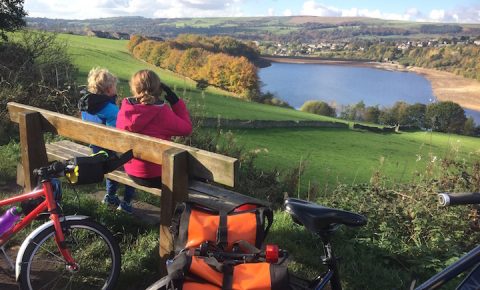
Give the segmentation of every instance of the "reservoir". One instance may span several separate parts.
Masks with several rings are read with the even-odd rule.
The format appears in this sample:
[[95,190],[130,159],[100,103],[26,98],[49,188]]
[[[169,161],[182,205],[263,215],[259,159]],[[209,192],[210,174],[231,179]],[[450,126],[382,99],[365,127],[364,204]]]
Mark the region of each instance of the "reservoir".
[[[324,101],[339,108],[343,105],[352,105],[362,101],[368,106],[391,107],[396,101],[403,101],[410,104],[419,103],[428,104],[435,101],[431,85],[429,81],[421,75],[410,72],[389,71],[375,68],[339,65],[280,63],[272,62],[271,66],[259,70],[259,77],[262,83],[261,91],[274,93],[279,98],[287,102],[296,109],[300,108],[306,100],[319,100]],[[467,110],[467,116],[473,116],[477,124],[480,123],[480,113],[475,111]]]

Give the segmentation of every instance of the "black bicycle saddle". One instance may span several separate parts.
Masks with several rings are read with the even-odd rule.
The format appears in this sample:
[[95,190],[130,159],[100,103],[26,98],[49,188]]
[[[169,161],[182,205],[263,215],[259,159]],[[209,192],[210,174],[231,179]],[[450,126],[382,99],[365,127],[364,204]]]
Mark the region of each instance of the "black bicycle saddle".
[[336,225],[341,224],[352,227],[362,226],[367,223],[367,219],[365,216],[351,212],[342,210],[325,207],[309,202],[303,200],[292,198],[287,198],[284,203],[285,209],[292,217],[294,221],[306,227],[310,231],[317,233],[327,230],[331,230]]

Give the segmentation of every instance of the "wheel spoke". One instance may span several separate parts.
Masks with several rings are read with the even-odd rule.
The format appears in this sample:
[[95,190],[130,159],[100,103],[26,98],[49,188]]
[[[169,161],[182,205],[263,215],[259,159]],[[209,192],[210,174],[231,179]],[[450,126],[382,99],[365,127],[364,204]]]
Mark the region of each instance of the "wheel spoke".
[[39,246],[40,246],[40,248],[48,253],[52,256],[56,258],[58,258],[56,259],[60,261],[59,262],[65,263],[65,262],[64,258],[54,253],[48,249],[44,246],[37,243],[33,243],[34,245]]
[[58,248],[54,239],[54,228],[47,228],[48,231],[42,232],[32,239],[26,250],[21,262],[21,272],[20,283],[35,289],[72,289],[76,290],[83,289],[111,289],[111,284],[115,283],[120,270],[120,253],[118,245],[112,235],[102,226],[92,221],[83,220],[67,221],[68,231],[65,231],[65,244],[78,264],[79,268],[75,270],[69,269],[61,254],[56,254]]

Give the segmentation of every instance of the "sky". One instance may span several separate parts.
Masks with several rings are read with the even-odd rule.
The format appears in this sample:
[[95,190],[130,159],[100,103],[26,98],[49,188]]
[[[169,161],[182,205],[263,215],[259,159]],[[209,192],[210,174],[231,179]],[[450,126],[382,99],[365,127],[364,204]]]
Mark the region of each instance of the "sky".
[[439,22],[466,23],[480,23],[480,0],[399,0],[395,1],[365,0],[339,0],[335,1],[319,0],[214,0],[25,0],[24,7],[30,17],[40,17],[70,19],[83,19],[122,16],[141,16],[149,18],[213,17],[280,16],[310,15],[319,16],[334,16],[338,17],[357,16],[397,20]]

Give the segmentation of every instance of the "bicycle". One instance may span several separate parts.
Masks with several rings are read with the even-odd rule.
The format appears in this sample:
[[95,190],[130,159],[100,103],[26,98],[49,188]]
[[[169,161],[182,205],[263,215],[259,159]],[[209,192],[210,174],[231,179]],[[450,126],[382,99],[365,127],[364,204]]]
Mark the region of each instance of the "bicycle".
[[[61,199],[61,191],[55,177],[71,174],[76,170],[76,166],[65,162],[55,162],[50,165],[34,170],[34,174],[39,177],[41,185],[31,192],[20,194],[0,201],[0,207],[15,204],[23,201],[40,200],[40,202],[11,228],[0,236],[0,246],[10,267],[15,269],[16,279],[21,289],[113,289],[119,277],[121,262],[121,255],[119,245],[107,228],[91,219],[90,217],[81,215],[63,215],[60,205]],[[46,212],[50,216],[50,221],[44,223],[31,232],[23,242],[18,252],[15,266],[5,252],[4,246],[13,236]]]
[[[290,214],[294,222],[305,227],[309,231],[319,236],[323,244],[324,256],[321,257],[321,263],[327,267],[326,271],[311,281],[290,275],[290,289],[301,290],[320,290],[325,289],[338,290],[342,289],[340,276],[337,265],[337,260],[330,241],[333,234],[341,225],[356,227],[366,225],[367,221],[365,216],[351,212],[322,206],[299,199],[289,198],[284,203],[285,211]],[[431,290],[438,289],[461,274],[472,269],[463,281],[458,285],[457,290],[467,290],[480,289],[480,244],[458,260],[417,287],[411,286],[410,290]],[[250,250],[234,253],[221,251],[214,247],[209,247],[207,243],[199,248],[190,250],[190,255],[205,257],[214,257],[219,261],[229,261],[234,263],[257,262],[269,261],[269,255],[268,244],[266,250]],[[480,193],[465,193],[459,194],[441,193],[439,196],[440,204],[446,206],[467,204],[480,205]],[[150,286],[147,290],[166,289],[171,286],[168,277],[164,277]],[[284,250],[274,250],[276,257],[270,258],[271,261],[276,262],[278,257],[285,259],[289,254]]]
[[[325,255],[322,259],[322,264],[326,265],[329,270],[311,281],[308,281],[292,275],[290,278],[290,289],[322,289],[330,282],[332,290],[341,290],[340,278],[337,266],[337,260],[334,254],[330,240],[333,233],[342,225],[353,227],[364,226],[367,221],[366,217],[352,212],[320,206],[300,199],[289,198],[285,202],[285,209],[292,217],[295,222],[303,226],[308,230],[320,236],[323,242]],[[267,245],[266,250],[260,250],[241,241],[237,249],[230,252],[225,252],[209,242],[203,243],[198,249],[185,249],[189,255],[203,257],[207,258],[214,257],[216,261],[237,264],[256,262],[265,262],[282,264],[288,257],[288,252],[275,246]],[[166,276],[149,286],[146,290],[171,289],[172,287],[170,277]]]
[[[304,226],[310,231],[320,236],[323,240],[325,255],[322,259],[322,263],[327,266],[328,270],[320,276],[309,282],[307,288],[301,289],[313,289],[317,290],[324,289],[329,282],[332,290],[341,290],[340,278],[335,257],[329,241],[331,235],[339,225],[343,224],[349,226],[360,226],[366,224],[366,218],[357,214],[323,207],[308,202],[295,199],[287,199],[285,203],[286,210],[296,222]],[[457,286],[456,290],[467,290],[480,289],[480,246],[477,246],[454,263],[432,277],[417,287],[412,285],[410,289],[421,290],[431,290],[438,289],[461,274],[472,269],[463,281]],[[464,193],[458,194],[442,193],[438,195],[441,206],[464,205],[468,204],[475,205],[480,205],[480,193]]]

